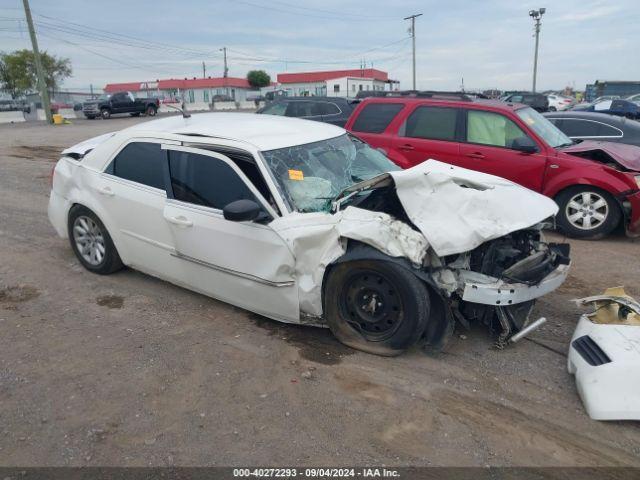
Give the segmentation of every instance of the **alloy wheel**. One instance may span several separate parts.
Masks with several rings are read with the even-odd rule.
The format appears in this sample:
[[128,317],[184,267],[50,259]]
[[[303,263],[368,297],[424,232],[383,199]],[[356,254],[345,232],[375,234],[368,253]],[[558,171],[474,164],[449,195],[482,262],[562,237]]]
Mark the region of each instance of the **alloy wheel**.
[[582,230],[591,230],[600,227],[606,220],[609,214],[609,205],[605,198],[599,193],[586,191],[588,192],[582,192],[573,196],[567,204],[565,211],[566,217],[570,224],[576,228]]
[[75,220],[73,226],[73,239],[79,253],[86,262],[93,266],[97,266],[101,264],[104,259],[106,251],[104,235],[101,229],[93,219],[87,216],[78,216]]

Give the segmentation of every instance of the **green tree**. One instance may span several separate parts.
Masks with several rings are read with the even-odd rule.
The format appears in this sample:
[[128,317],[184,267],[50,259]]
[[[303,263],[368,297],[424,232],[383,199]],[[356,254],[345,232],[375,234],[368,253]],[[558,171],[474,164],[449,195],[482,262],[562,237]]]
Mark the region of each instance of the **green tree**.
[[255,88],[259,88],[267,86],[271,84],[271,79],[269,75],[263,70],[250,70],[247,75],[247,80],[251,86]]
[[[11,53],[0,53],[0,89],[5,91],[10,94],[13,98],[19,97],[37,90],[37,77],[33,51],[26,49],[15,51]],[[72,70],[69,58],[61,58],[42,52],[40,55],[45,75],[45,80],[48,90],[55,90],[62,80],[72,75]]]

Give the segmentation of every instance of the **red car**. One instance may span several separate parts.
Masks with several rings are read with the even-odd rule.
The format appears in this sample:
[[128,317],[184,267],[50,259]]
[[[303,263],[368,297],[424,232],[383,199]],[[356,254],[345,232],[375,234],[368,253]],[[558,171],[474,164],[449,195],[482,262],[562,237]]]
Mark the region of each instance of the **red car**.
[[390,159],[403,168],[409,168],[428,159],[435,159],[466,168],[500,176],[555,199],[560,209],[556,219],[559,228],[572,237],[597,238],[608,234],[622,222],[630,235],[640,235],[640,148],[631,145],[588,141],[574,142],[536,111],[526,105],[471,98],[465,95],[450,95],[427,93],[411,96],[368,98],[358,105],[344,128],[374,147],[382,149]]

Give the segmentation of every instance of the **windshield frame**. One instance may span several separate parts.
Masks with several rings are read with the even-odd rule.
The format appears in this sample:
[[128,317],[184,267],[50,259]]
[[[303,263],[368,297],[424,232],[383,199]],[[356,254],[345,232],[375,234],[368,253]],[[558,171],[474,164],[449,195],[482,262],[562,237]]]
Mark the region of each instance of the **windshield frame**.
[[[547,146],[555,149],[565,147],[574,144],[575,142],[545,117],[541,114],[531,107],[527,106],[513,111],[521,123],[525,125],[528,130],[533,133]],[[537,128],[532,124],[529,123],[526,118],[523,118],[522,113],[526,113],[535,120],[540,120],[543,128]],[[548,135],[557,135],[557,140],[561,140],[560,143],[551,141],[553,137]]]
[[[270,150],[261,150],[257,152],[261,165],[266,173],[265,177],[270,187],[274,190],[278,198],[284,206],[281,210],[283,215],[295,213],[305,214],[310,213],[333,213],[332,206],[335,200],[341,196],[345,190],[362,182],[395,170],[402,169],[394,163],[387,155],[372,147],[356,136],[346,131],[340,135],[320,140],[297,145],[291,145],[286,147]],[[364,147],[377,152],[385,158],[389,163],[390,168],[361,181],[355,181],[347,186],[336,192],[332,197],[327,199],[326,208],[312,211],[302,210],[290,200],[290,192],[285,191],[285,187],[278,179],[272,167],[270,162],[265,155],[270,152],[287,148],[291,148],[302,147],[328,141],[336,140],[341,138],[346,138],[352,141],[362,144]]]

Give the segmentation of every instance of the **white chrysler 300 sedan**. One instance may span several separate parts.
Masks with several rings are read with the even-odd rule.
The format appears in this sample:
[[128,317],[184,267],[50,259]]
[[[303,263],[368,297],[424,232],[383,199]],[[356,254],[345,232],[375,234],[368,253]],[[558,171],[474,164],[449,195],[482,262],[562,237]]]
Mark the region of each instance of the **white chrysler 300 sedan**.
[[451,335],[455,322],[481,321],[497,332],[499,345],[530,325],[529,315],[535,299],[557,288],[565,279],[570,265],[568,245],[547,243],[540,232],[545,222],[558,211],[554,201],[503,179],[430,160],[403,172],[382,154],[333,125],[296,119],[236,113],[205,113],[186,118],[179,116],[151,121],[82,142],[64,151],[55,168],[48,214],[59,235],[67,238],[82,265],[94,273],[110,274],[124,265],[279,321],[329,327],[341,342],[361,350],[384,355],[396,355],[416,343],[439,349]]

